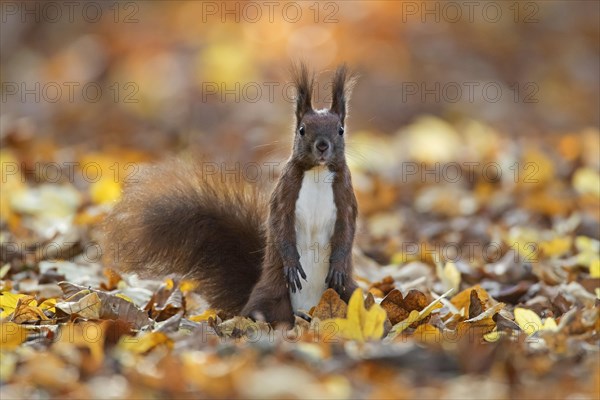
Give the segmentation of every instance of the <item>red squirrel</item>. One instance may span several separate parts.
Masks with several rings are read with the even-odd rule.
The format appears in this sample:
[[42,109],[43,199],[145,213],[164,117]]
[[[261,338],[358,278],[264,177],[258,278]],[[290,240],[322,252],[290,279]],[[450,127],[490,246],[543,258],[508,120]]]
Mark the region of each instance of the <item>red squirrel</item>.
[[294,313],[315,307],[326,288],[332,288],[347,302],[357,286],[352,276],[352,249],[356,226],[357,204],[345,155],[345,126],[349,97],[355,81],[344,64],[336,69],[332,84],[332,102],[328,109],[315,110],[312,106],[314,76],[302,62],[292,69],[296,91],[295,110],[295,126],[293,150],[267,203],[257,188],[241,183],[227,184],[217,179],[207,179],[200,170],[182,162],[152,167],[145,171],[135,184],[127,185],[122,198],[104,222],[109,260],[125,271],[155,276],[177,273],[199,280],[199,292],[206,298],[211,306],[230,315],[240,315],[275,323],[294,324]]

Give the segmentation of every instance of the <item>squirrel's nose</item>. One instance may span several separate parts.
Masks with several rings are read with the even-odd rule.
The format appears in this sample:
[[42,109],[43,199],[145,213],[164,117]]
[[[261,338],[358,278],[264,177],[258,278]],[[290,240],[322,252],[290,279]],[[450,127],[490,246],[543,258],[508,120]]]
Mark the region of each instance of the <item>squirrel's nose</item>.
[[321,140],[317,142],[316,143],[316,147],[319,151],[323,153],[324,152],[329,148],[329,144],[327,141]]

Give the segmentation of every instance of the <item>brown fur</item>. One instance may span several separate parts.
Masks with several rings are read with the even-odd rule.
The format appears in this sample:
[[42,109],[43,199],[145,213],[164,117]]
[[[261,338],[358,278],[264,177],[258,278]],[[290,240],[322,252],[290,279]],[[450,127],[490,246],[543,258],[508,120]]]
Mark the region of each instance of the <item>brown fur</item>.
[[200,290],[212,306],[231,314],[239,314],[259,277],[265,246],[264,222],[266,217],[266,202],[255,189],[241,182],[224,182],[216,176],[205,177],[202,173],[201,163],[195,166],[179,161],[147,168],[138,178],[139,182],[126,187],[122,200],[117,204],[104,223],[107,261],[128,272],[136,272],[143,276],[160,277],[173,272],[200,280]]
[[319,141],[326,140],[330,145],[326,163],[329,170],[336,172],[332,187],[337,211],[337,218],[331,242],[330,270],[326,282],[347,301],[356,287],[352,277],[352,263],[351,252],[356,225],[357,207],[344,152],[344,124],[349,96],[354,80],[343,65],[335,72],[332,89],[333,99],[331,109],[317,114],[312,108],[313,77],[303,63],[293,69],[297,95],[295,112],[296,128],[293,151],[271,196],[268,206],[256,190],[240,182],[223,182],[203,176],[200,166],[193,167],[183,162],[174,162],[147,169],[138,182],[126,188],[123,198],[106,220],[105,225],[109,261],[127,271],[155,277],[173,273],[187,275],[201,282],[200,291],[214,307],[232,314],[239,314],[281,323],[292,324],[294,320],[288,287],[299,281],[303,273],[296,244],[295,209],[304,173],[318,164],[316,147]]

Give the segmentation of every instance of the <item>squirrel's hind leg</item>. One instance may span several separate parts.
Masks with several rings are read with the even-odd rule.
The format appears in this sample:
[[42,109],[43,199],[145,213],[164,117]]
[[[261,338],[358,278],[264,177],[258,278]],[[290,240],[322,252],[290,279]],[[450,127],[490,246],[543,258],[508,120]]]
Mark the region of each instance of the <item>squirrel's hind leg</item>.
[[[265,282],[261,279],[252,292],[247,304],[241,312],[242,316],[251,318],[257,320],[263,319],[267,322],[274,324],[285,324],[293,327],[295,319],[292,308],[290,297],[284,282],[280,283],[276,286]],[[274,288],[281,288],[282,290]]]

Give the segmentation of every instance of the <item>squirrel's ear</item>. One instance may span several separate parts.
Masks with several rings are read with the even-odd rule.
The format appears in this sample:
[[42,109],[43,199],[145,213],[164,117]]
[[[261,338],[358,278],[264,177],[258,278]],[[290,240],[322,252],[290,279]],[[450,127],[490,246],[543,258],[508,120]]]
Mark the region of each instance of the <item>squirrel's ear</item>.
[[356,76],[353,74],[349,74],[347,66],[344,64],[337,68],[332,81],[332,103],[330,109],[330,111],[339,115],[343,125],[348,109],[348,104],[352,90],[356,82]]
[[312,98],[314,82],[314,73],[309,75],[308,69],[305,63],[301,62],[297,65],[292,65],[292,77],[296,92],[296,99],[295,112],[298,124],[306,112],[312,111]]

